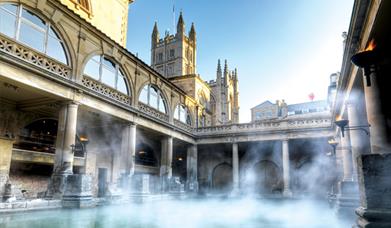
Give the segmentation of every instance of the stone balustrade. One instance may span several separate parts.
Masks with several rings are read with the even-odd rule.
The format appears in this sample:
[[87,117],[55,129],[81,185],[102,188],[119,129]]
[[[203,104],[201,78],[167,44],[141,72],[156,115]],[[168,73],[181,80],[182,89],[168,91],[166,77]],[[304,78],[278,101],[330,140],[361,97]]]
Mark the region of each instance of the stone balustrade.
[[83,76],[82,80],[82,84],[88,88],[93,90],[101,94],[110,98],[118,101],[125,104],[130,105],[130,97],[127,95],[120,92],[115,89],[109,87],[89,77],[85,76]]
[[169,121],[169,119],[168,115],[157,110],[147,105],[140,102],[138,106],[140,111],[146,114],[154,117],[167,122]]
[[331,115],[328,113],[323,113],[319,115],[303,116],[300,118],[286,118],[282,119],[270,120],[263,122],[258,122],[218,126],[199,128],[194,130],[194,133],[199,136],[214,135],[235,134],[255,132],[285,131],[286,130],[300,130],[322,128],[327,128],[332,126]]
[[175,126],[184,130],[188,132],[193,132],[194,130],[194,128],[192,126],[182,122],[178,120],[174,119],[174,124]]
[[0,34],[0,51],[11,55],[31,64],[38,66],[43,69],[60,76],[66,78],[70,79],[71,75],[71,69],[70,67],[51,58],[34,50],[16,42],[11,39],[4,36]]

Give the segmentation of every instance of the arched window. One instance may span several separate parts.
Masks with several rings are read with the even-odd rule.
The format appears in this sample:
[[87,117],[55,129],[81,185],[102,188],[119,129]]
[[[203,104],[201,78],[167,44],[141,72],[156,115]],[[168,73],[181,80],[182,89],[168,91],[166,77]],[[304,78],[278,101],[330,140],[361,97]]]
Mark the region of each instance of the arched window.
[[177,106],[174,113],[174,118],[180,121],[189,125],[191,125],[191,119],[187,107],[183,105],[177,105]]
[[140,94],[139,101],[149,106],[158,110],[163,113],[166,113],[166,103],[162,96],[161,91],[149,84],[145,86],[144,87]]
[[99,56],[98,55],[91,58],[86,65],[83,73],[94,79],[103,83],[104,84],[109,86],[125,94],[129,94],[125,77],[120,68],[119,65],[114,63],[103,55]]
[[205,115],[201,114],[200,116],[199,114],[199,120],[198,127],[206,127],[206,119]]
[[67,56],[65,50],[63,41],[54,30],[49,22],[45,21],[23,6],[9,3],[2,3],[0,6],[0,32],[27,45],[32,48],[45,54],[65,64],[68,64]]
[[90,10],[90,5],[88,0],[77,0],[77,3],[85,10],[89,12]]
[[208,100],[207,100],[205,95],[204,92],[200,91],[198,94],[199,98],[199,103],[208,111],[210,110],[210,106]]

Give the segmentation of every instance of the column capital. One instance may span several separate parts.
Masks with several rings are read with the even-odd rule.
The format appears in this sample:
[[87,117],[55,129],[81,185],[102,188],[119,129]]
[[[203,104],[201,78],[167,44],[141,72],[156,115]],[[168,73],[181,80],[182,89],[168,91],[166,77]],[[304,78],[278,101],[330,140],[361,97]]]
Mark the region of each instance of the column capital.
[[77,106],[81,104],[82,103],[73,100],[69,100],[67,101],[63,101],[59,104],[66,105],[76,105]]

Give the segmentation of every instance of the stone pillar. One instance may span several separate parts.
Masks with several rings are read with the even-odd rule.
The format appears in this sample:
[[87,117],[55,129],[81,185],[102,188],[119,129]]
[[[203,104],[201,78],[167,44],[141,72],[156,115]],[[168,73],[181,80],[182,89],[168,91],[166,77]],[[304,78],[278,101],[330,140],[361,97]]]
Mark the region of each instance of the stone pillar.
[[197,145],[192,145],[187,148],[187,185],[186,187],[188,192],[196,192],[198,191],[198,187],[197,168],[197,157],[198,153],[197,149]]
[[[365,151],[366,147],[367,149],[367,144],[369,144],[369,137],[364,131],[360,130],[351,130],[350,132],[349,130],[350,136],[350,140],[353,165],[353,180],[357,181],[357,157],[361,154],[366,154],[370,152],[369,150]],[[351,102],[347,104],[347,111],[349,123],[349,126],[353,127],[362,126],[367,126],[368,124],[366,120],[365,121],[360,118],[359,105]]]
[[13,140],[9,138],[0,137],[0,196],[3,198],[1,199],[0,200],[1,203],[2,199],[6,200],[8,196],[4,196],[5,186],[9,178],[9,174],[11,162],[13,144]]
[[58,128],[56,142],[56,149],[55,156],[54,169],[53,174],[49,182],[48,189],[45,197],[52,198],[61,198],[64,193],[67,183],[67,177],[73,174],[73,162],[74,156],[72,148],[75,144],[76,133],[77,119],[78,104],[71,102],[66,102],[61,108],[59,113]]
[[173,138],[170,136],[168,136],[164,139],[163,139],[161,143],[162,147],[161,161],[160,174],[162,176],[166,176],[167,178],[171,178],[172,176],[172,167],[173,147]]
[[351,149],[350,136],[350,131],[345,131],[344,137],[341,137],[341,145],[342,155],[343,171],[343,175],[342,179],[338,183],[338,191],[336,205],[336,212],[340,218],[350,219],[354,219],[354,210],[359,204],[358,187],[357,182],[353,181],[353,165]]
[[167,192],[169,189],[169,183],[172,176],[172,167],[173,147],[173,139],[171,136],[167,136],[162,140],[161,145],[162,148],[161,153],[161,161],[160,174],[162,181],[162,188],[163,192]]
[[291,196],[292,194],[292,193],[290,189],[290,169],[289,150],[289,141],[287,140],[283,140],[282,143],[282,150],[283,176],[284,186],[283,195],[286,196]]
[[70,102],[63,105],[59,113],[58,128],[57,136],[56,141],[56,152],[54,168],[54,174],[73,174],[73,162],[74,156],[71,145],[75,145],[77,119],[78,103]]
[[127,150],[125,149],[127,156],[127,174],[132,175],[134,174],[135,170],[135,163],[136,143],[136,125],[134,124],[130,124],[126,129],[125,131],[127,131],[127,141],[126,139],[127,145]]
[[118,157],[121,159],[121,158],[125,160],[125,173],[123,173],[123,175],[121,179],[121,184],[122,188],[124,188],[128,190],[131,190],[131,180],[134,174],[135,168],[135,164],[136,142],[136,125],[134,124],[129,124],[123,129],[122,133],[121,150],[121,156],[117,157],[117,159],[114,158],[114,161],[118,161],[116,162],[119,163],[121,162],[116,160],[118,159]]
[[366,154],[358,156],[358,179],[360,191],[360,207],[356,209],[356,213],[358,216],[357,224],[359,228],[380,227],[391,227],[391,153],[385,154]]
[[233,179],[233,193],[238,193],[239,191],[239,158],[238,149],[238,145],[237,143],[233,143],[232,146],[232,155]]
[[370,133],[371,153],[390,153],[390,150],[387,150],[388,147],[386,129],[387,124],[381,108],[380,98],[380,94],[378,85],[378,81],[376,77],[376,74],[373,69],[370,75],[371,86],[364,86],[365,97],[366,109],[368,121],[370,125]]
[[353,173],[352,162],[353,164],[352,157],[351,149],[350,136],[350,132],[346,131],[344,137],[341,137],[341,144],[343,163],[343,181],[352,181],[353,179]]

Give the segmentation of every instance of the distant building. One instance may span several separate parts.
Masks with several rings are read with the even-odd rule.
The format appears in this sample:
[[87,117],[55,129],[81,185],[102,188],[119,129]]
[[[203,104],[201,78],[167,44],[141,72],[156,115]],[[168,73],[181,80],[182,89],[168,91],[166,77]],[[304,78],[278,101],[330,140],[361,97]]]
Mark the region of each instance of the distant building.
[[277,100],[274,104],[269,101],[266,101],[256,106],[251,109],[252,116],[251,120],[252,122],[257,121],[267,120],[280,118],[284,118],[288,116],[304,114],[311,113],[320,112],[324,112],[329,110],[328,104],[326,100],[313,101],[295,104],[287,105],[284,100]]

